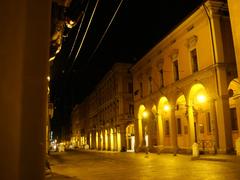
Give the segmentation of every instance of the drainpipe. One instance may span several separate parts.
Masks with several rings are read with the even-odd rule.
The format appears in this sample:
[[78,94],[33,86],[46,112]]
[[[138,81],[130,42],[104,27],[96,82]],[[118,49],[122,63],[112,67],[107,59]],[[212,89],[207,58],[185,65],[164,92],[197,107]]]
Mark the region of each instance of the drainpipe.
[[217,89],[217,95],[220,96],[218,81],[218,75],[216,69],[217,62],[216,61],[216,54],[215,47],[214,43],[213,36],[212,24],[211,19],[208,13],[209,10],[208,9],[204,3],[203,5],[204,9],[208,18],[209,23],[210,27],[211,40],[212,46],[213,55],[214,65],[215,76]]
[[[210,18],[209,14],[208,10],[209,11],[204,3],[203,2],[203,6],[207,16],[209,22],[210,28],[211,41],[212,45],[213,56],[214,66],[213,64],[214,69],[215,77],[217,92],[218,98],[220,95],[220,93],[218,81],[217,67],[216,54],[214,42],[213,38],[213,34],[211,18]],[[216,115],[214,118],[214,121],[212,125],[213,130],[212,131],[214,140],[213,138],[214,143],[213,141],[214,154],[218,153],[217,152],[217,147],[219,147],[218,136],[217,126]],[[216,113],[215,106],[215,98],[212,103],[211,101],[211,106],[213,106],[212,110],[215,111],[212,113]]]

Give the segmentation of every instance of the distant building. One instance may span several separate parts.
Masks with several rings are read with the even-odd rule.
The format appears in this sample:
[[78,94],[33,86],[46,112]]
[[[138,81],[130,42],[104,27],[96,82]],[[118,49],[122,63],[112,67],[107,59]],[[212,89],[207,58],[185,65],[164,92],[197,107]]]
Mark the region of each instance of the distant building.
[[116,63],[108,73],[104,77],[98,84],[93,92],[85,99],[83,103],[77,106],[74,110],[72,114],[72,125],[73,138],[78,137],[79,134],[81,139],[86,141],[80,141],[80,145],[88,144],[90,149],[118,151],[134,150],[134,137],[135,139],[134,130],[134,124],[133,126],[134,118],[133,95],[132,78],[131,74],[129,70],[132,65],[123,63]]
[[226,153],[233,150],[236,138],[240,136],[239,132],[240,124],[240,83],[237,77],[236,63],[229,16],[226,4],[221,1],[207,1],[194,12],[155,46],[132,68],[134,93],[135,123],[136,151],[141,151],[147,148],[151,151],[186,152],[191,152],[193,143],[197,142],[201,151],[212,153]]
[[85,136],[85,130],[87,127],[88,110],[88,105],[87,101],[82,102],[82,103],[75,106],[71,114],[72,126],[72,133],[71,142],[74,147],[83,147],[86,143],[87,145],[87,140]]

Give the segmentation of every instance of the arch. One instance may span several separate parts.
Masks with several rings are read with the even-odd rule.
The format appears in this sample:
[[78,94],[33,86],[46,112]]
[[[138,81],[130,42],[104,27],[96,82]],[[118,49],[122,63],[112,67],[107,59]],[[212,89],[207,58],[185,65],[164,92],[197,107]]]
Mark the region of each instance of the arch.
[[[208,94],[206,89],[204,85],[200,83],[196,83],[191,87],[188,98],[188,102],[187,105],[188,109],[187,113],[188,113],[189,126],[191,143],[198,142],[200,143],[205,141],[205,139],[210,138],[206,135],[206,131],[208,124],[210,124],[210,115],[209,115],[205,114],[208,113],[209,114],[209,110]],[[208,123],[205,121],[209,121],[209,123]],[[210,128],[211,127],[207,128],[210,129]]]
[[231,120],[231,124],[232,134],[233,141],[234,143],[239,136],[239,134],[238,132],[240,128],[240,93],[240,81],[236,78],[229,83],[228,89],[229,99],[230,116]]
[[140,148],[143,144],[143,132],[142,125],[143,113],[145,110],[146,109],[144,105],[140,105],[139,107],[138,114],[138,126],[139,140],[139,146]]
[[240,96],[240,81],[236,78],[232,80],[229,84],[228,89],[229,93],[229,97],[231,98],[235,97],[235,98],[239,96]]
[[129,124],[126,128],[127,144],[127,151],[130,152],[134,152],[135,146],[135,135],[134,124]]
[[151,143],[150,141],[151,144],[149,145],[153,146],[157,146],[158,144],[158,117],[157,106],[154,104],[151,109],[150,127],[149,130],[150,128],[151,141],[150,139]]
[[161,97],[158,104],[158,113],[160,114],[165,112],[167,106],[169,106],[169,102],[167,98],[168,97],[163,96],[165,97]]
[[179,148],[184,149],[188,149],[190,145],[189,138],[190,138],[189,133],[189,124],[188,119],[186,115],[187,115],[187,103],[186,98],[184,94],[181,95],[180,94],[176,101],[175,115],[176,121],[176,122],[177,140]]
[[204,86],[200,83],[196,83],[198,84],[194,84],[191,88],[189,93],[188,102],[188,106],[193,106],[197,107],[197,106],[201,105],[201,101],[205,99],[201,99],[204,95],[206,99],[204,100],[207,101],[208,95],[207,91],[206,90],[205,86]]
[[176,105],[177,105],[181,106],[178,108],[183,108],[183,106],[186,106],[186,99],[184,95],[180,95],[177,99],[176,101]]
[[158,133],[159,145],[162,146],[166,145],[170,145],[170,132],[169,117],[169,113],[167,111],[167,107],[171,107],[169,106],[169,102],[167,98],[167,97],[163,96],[165,97],[161,97],[158,104],[158,110],[157,108],[158,116]]

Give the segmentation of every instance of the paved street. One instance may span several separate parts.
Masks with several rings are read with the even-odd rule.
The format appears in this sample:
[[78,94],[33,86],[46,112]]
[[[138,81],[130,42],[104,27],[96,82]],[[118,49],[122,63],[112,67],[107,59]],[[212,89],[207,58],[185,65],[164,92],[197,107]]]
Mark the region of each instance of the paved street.
[[120,153],[88,151],[74,151],[70,152],[53,153],[50,157],[50,162],[52,171],[52,175],[47,175],[46,180],[60,180],[64,179],[75,180],[119,180],[117,179],[126,180],[142,180],[146,179],[157,180],[206,180],[240,180],[240,158],[235,156],[218,155],[216,156],[203,156],[198,160],[191,160],[191,155],[180,155],[174,156],[171,154],[149,154],[147,155],[143,153]]

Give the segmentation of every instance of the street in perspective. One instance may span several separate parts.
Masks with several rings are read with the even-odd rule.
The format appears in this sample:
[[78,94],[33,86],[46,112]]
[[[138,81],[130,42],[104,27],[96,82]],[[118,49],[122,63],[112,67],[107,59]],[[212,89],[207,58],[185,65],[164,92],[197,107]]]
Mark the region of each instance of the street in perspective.
[[155,153],[140,153],[118,152],[97,151],[89,150],[74,150],[76,151],[56,152],[51,152],[48,158],[50,165],[50,170],[46,175],[46,180],[62,180],[66,179],[75,180],[116,180],[120,179],[133,180],[143,180],[145,179],[162,180],[168,179],[175,180],[240,180],[240,157],[233,155],[200,155],[198,159],[193,159],[192,155],[163,153],[159,154]]

